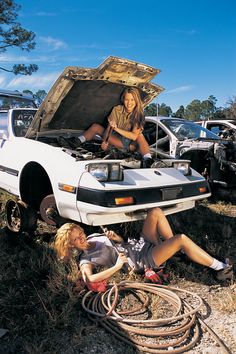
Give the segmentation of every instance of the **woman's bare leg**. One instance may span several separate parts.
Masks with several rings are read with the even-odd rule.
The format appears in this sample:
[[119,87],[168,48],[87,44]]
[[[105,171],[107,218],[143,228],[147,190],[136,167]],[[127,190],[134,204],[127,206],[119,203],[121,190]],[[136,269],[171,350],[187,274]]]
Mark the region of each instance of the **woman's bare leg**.
[[136,140],[135,142],[138,144],[139,152],[144,156],[146,154],[150,153],[150,149],[148,144],[143,134],[140,134]]
[[87,130],[83,132],[83,135],[87,141],[91,140],[93,139],[95,135],[100,135],[102,137],[105,130],[103,126],[102,126],[99,124],[95,123],[91,125]]
[[155,263],[159,266],[174,255],[177,252],[183,249],[184,251],[191,260],[205,266],[209,266],[213,263],[213,258],[192,241],[190,238],[183,234],[179,234],[169,239],[164,241],[160,244],[154,247],[152,253],[153,259]]
[[[105,128],[99,124],[95,123],[94,122],[87,130],[83,132],[83,136],[85,137],[86,141],[92,140],[96,135],[98,135],[102,137],[104,137],[105,132]],[[108,142],[109,144],[114,146],[117,148],[122,148],[124,147],[120,139],[117,137],[111,134],[110,134],[108,138]]]
[[[143,156],[144,155],[150,152],[149,146],[146,140],[142,134],[140,134],[140,135],[135,142],[131,142],[129,146],[129,150],[132,152],[136,151],[138,146],[139,153],[140,152]],[[119,137],[112,135],[111,134],[108,140],[109,143],[117,148],[122,148],[124,147],[122,142],[119,138]]]
[[158,245],[160,241],[160,237],[163,237],[164,239],[168,239],[173,237],[173,233],[168,221],[162,210],[159,208],[154,208],[150,210],[149,210],[142,229],[142,233],[145,239],[152,243],[156,245]]

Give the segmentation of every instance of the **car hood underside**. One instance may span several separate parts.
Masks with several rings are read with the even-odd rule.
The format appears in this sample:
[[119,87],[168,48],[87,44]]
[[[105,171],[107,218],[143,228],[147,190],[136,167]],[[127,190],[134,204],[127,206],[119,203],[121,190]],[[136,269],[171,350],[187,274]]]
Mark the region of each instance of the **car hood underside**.
[[125,87],[135,87],[139,90],[144,107],[156,96],[163,91],[163,88],[155,84],[148,82],[161,71],[143,64],[139,64],[133,61],[128,60],[115,57],[109,57],[96,69],[89,69],[77,67],[67,67],[59,77],[55,83],[37,112],[31,125],[28,130],[26,137],[32,137],[39,131],[43,131],[63,129],[84,130],[88,128],[94,122],[104,124],[105,120],[114,106],[121,103],[120,98]]

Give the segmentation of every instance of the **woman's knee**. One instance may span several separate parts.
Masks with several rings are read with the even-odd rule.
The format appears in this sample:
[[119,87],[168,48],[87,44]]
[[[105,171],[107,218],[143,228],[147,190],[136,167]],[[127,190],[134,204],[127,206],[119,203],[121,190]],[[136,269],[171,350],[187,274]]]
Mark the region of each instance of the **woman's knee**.
[[151,208],[148,212],[148,216],[149,215],[156,218],[157,219],[162,218],[160,217],[164,217],[164,213],[163,213],[162,209],[161,209],[157,207],[152,209]]
[[88,134],[90,131],[90,135],[92,133],[93,138],[95,135],[99,135],[102,136],[104,132],[105,129],[101,125],[97,123],[93,123],[90,128],[89,127]]
[[103,129],[101,125],[97,123],[93,123],[90,128],[92,130],[96,132],[97,132],[102,129]]
[[129,146],[129,150],[132,152],[136,151],[137,149],[137,144],[135,143],[131,143]]
[[189,239],[188,236],[187,236],[184,234],[178,234],[174,236],[174,237],[178,238],[182,246],[186,245],[186,243],[187,243]]

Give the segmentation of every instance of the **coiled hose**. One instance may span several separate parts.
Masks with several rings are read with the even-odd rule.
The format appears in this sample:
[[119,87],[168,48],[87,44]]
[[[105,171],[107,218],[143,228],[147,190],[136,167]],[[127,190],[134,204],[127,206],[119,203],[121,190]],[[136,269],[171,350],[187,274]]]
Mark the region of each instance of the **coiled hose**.
[[[197,295],[189,291],[169,286],[162,285],[141,283],[128,281],[124,281],[109,286],[107,291],[103,293],[94,293],[90,291],[85,294],[82,300],[83,309],[88,312],[90,318],[98,323],[120,340],[144,352],[160,354],[168,353],[173,354],[183,353],[194,347],[200,337],[200,327],[210,332],[221,349],[221,354],[232,354],[221,339],[217,336],[213,330],[205,324],[198,312],[203,303],[202,299]],[[129,297],[133,297],[132,302]]]

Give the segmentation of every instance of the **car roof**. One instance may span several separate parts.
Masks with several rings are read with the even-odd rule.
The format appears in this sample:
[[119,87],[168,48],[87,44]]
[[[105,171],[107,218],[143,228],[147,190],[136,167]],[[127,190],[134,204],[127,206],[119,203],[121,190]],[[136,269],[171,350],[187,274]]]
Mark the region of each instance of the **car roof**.
[[15,97],[27,99],[34,100],[33,96],[31,95],[26,94],[22,92],[16,91],[12,91],[8,90],[0,89],[0,96]]
[[185,121],[189,122],[194,123],[194,122],[186,120],[186,119],[175,117],[158,116],[157,116],[145,116],[145,119],[148,120],[158,121],[165,120],[176,120],[185,122]]
[[[221,123],[228,122],[236,125],[236,120],[230,119],[210,119],[205,121],[215,123]],[[201,123],[206,122],[202,120],[200,121],[195,121],[195,123]]]

